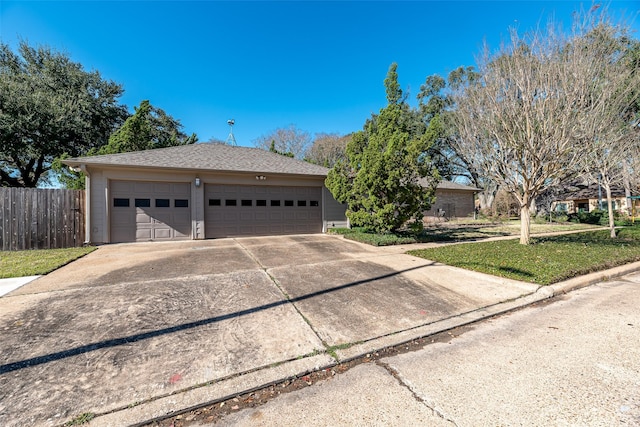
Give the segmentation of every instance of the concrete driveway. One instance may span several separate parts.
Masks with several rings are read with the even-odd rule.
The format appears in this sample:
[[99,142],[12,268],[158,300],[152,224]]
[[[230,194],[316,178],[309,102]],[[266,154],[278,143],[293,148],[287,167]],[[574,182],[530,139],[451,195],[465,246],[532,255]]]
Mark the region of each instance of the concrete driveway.
[[0,426],[59,425],[85,412],[100,415],[90,425],[126,425],[208,401],[213,401],[329,365],[364,352],[429,333],[431,326],[465,316],[535,292],[538,286],[470,272],[397,253],[397,249],[369,247],[330,234],[179,242],[106,245],[85,257],[0,298]]

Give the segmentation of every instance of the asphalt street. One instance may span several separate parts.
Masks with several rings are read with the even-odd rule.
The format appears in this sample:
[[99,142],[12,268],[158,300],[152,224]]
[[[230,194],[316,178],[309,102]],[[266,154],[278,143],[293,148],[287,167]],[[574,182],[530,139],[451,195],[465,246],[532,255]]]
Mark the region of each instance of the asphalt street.
[[359,365],[345,373],[298,391],[283,395],[259,407],[241,410],[225,417],[217,424],[241,426],[347,425],[508,426],[640,426],[640,273],[633,273],[620,278],[581,289],[551,300],[475,324],[472,329],[446,342],[429,344],[420,350]]

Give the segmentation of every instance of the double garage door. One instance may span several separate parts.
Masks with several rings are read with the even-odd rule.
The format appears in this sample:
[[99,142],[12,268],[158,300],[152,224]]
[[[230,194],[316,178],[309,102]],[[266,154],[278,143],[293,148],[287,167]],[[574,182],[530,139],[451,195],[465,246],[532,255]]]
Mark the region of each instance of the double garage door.
[[205,233],[207,238],[242,236],[276,235],[318,233],[322,232],[321,187],[268,186],[224,185],[207,184],[205,188]]
[[160,240],[182,240],[191,238],[191,216],[190,183],[143,182],[135,181],[112,181],[110,185],[111,195],[110,228],[111,242],[126,242]]
[[[318,233],[322,232],[321,187],[222,185],[206,184],[204,190],[205,238]],[[110,181],[110,228],[111,242],[126,242],[160,240],[183,240],[192,238],[191,197],[191,183],[123,181]]]

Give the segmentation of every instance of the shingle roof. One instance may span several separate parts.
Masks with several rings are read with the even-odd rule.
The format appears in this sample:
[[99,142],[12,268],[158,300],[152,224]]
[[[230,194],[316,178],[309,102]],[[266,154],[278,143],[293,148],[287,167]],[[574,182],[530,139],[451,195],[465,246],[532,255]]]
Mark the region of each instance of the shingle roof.
[[[459,190],[468,191],[479,192],[483,190],[477,188],[449,181],[440,181],[437,185],[437,189]],[[423,178],[418,181],[422,186],[428,186],[431,184],[427,178]]]
[[326,176],[328,172],[327,168],[300,160],[294,159],[275,153],[256,148],[241,147],[215,143],[203,143],[117,154],[92,156],[66,159],[63,163],[71,166],[88,165],[157,168],[220,171],[237,172],[270,173],[301,175]]
[[442,181],[437,185],[437,189],[461,190],[479,192],[483,190],[473,187],[449,181]]
[[[556,196],[556,200],[562,201],[569,200],[594,199],[598,198],[599,194],[599,187],[597,183],[593,183],[588,185],[577,183],[566,184],[562,193]],[[612,188],[612,197],[625,197],[625,189],[617,186]],[[606,193],[603,187],[600,194],[606,199]]]

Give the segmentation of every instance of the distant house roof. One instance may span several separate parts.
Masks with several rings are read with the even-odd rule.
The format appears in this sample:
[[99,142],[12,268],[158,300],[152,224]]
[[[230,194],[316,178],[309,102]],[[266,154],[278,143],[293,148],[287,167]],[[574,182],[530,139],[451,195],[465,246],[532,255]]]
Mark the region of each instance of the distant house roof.
[[62,162],[72,167],[83,164],[91,166],[112,166],[146,168],[160,168],[194,170],[202,170],[238,172],[292,174],[293,175],[308,175],[322,177],[327,175],[328,169],[324,167],[271,152],[256,148],[241,147],[215,143],[201,143],[180,146],[124,153],[83,157],[66,159]]
[[[436,189],[447,190],[457,190],[475,192],[479,192],[483,190],[477,188],[465,185],[450,181],[440,181],[437,185]],[[425,187],[430,186],[430,181],[426,178],[422,178],[417,182]]]
[[[597,199],[599,194],[598,183],[593,183],[588,185],[586,184],[573,182],[565,185],[563,189],[564,191],[555,198],[560,201],[573,200],[593,199]],[[618,187],[612,187],[612,197],[625,197],[625,192],[624,188]],[[606,199],[606,193],[603,187],[601,191],[602,197]]]
[[482,191],[482,190],[475,187],[465,185],[454,182],[448,181],[442,181],[437,185],[437,189],[441,189],[458,190],[478,192]]

